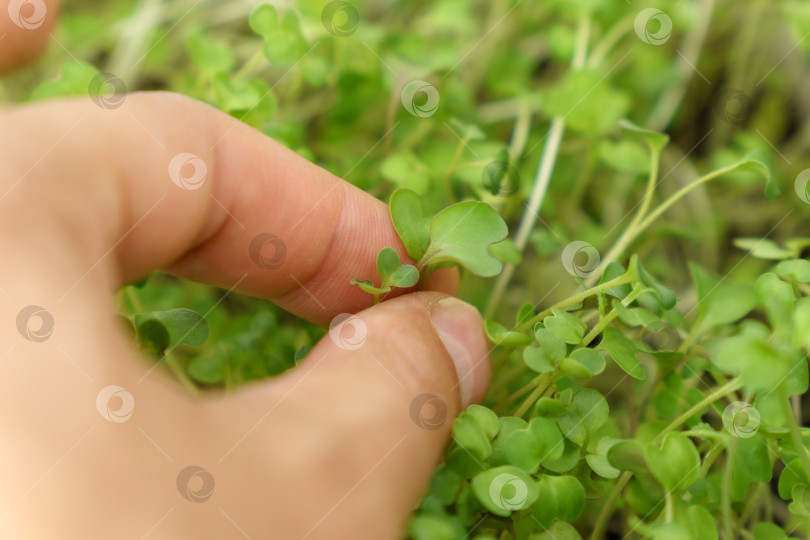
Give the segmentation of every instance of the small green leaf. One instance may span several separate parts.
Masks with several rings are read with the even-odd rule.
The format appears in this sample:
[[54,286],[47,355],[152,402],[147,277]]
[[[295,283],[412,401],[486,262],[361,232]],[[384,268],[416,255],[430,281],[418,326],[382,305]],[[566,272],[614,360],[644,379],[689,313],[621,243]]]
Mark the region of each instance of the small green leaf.
[[564,359],[561,363],[560,368],[563,372],[579,378],[586,378],[597,375],[605,369],[606,363],[604,357],[596,350],[589,348],[582,348],[574,350],[569,357]]
[[585,498],[585,490],[581,483],[575,477],[567,475],[557,476],[542,475],[537,482],[538,490],[538,498],[532,507],[532,515],[540,523],[543,528],[547,527],[556,519],[566,522],[573,522],[578,518],[584,508]]
[[756,482],[770,482],[773,473],[768,454],[768,450],[764,441],[758,437],[750,437],[735,439],[735,444],[732,448],[732,497],[736,500],[742,500],[749,486]]
[[648,524],[633,516],[630,522],[632,527],[641,533],[653,540],[693,540],[687,531],[680,525],[674,522],[654,521]]
[[491,206],[485,203],[473,201],[455,204],[441,211],[432,220],[430,230],[430,243],[422,263],[434,265],[446,262],[458,263],[480,277],[491,277],[500,273],[503,267],[502,263],[490,255],[488,249],[490,245],[504,239],[508,233],[507,226]]
[[655,290],[661,305],[665,310],[674,307],[677,301],[677,298],[671,290],[662,285],[647,272],[639,262],[637,265],[637,271],[642,283],[654,289]]
[[793,251],[789,249],[780,246],[771,240],[763,238],[755,238],[741,237],[735,239],[733,243],[735,247],[749,251],[753,257],[768,260],[781,260],[790,258],[795,256]]
[[781,354],[764,338],[757,336],[743,334],[717,340],[707,344],[712,362],[722,371],[729,374],[740,375],[743,387],[754,391],[774,388],[780,384],[790,369],[790,358]]
[[792,496],[792,490],[797,485],[801,485],[810,486],[810,481],[803,467],[799,458],[795,458],[786,465],[780,476],[778,483],[778,492],[780,497],[785,500],[789,500]]
[[226,368],[227,358],[217,351],[212,354],[202,355],[195,358],[190,362],[187,369],[189,374],[197,381],[207,384],[215,384],[223,381],[226,376]]
[[537,500],[538,492],[537,485],[529,475],[519,468],[507,465],[486,470],[476,475],[472,480],[472,490],[479,502],[491,513],[503,517],[509,516],[512,512],[528,508]]
[[532,338],[521,332],[517,332],[508,330],[503,326],[492,320],[486,319],[484,323],[485,334],[492,343],[496,345],[514,347],[528,344]]
[[489,438],[483,428],[478,422],[474,415],[467,412],[463,412],[453,421],[452,428],[453,438],[459,446],[467,450],[479,460],[485,460],[490,456],[492,449]]
[[755,525],[753,529],[754,540],[793,540],[793,537],[788,537],[784,530],[772,523],[764,522],[760,522]]
[[650,148],[652,152],[656,154],[661,152],[661,150],[669,143],[669,136],[659,132],[643,128],[626,119],[622,119],[617,123],[621,128],[641,135]]
[[207,323],[201,315],[190,309],[179,308],[166,311],[157,311],[149,313],[135,315],[135,323],[139,338],[150,342],[160,349],[171,346],[185,345],[198,346],[202,345],[207,341],[209,334],[209,328]]
[[635,379],[642,380],[646,379],[646,373],[643,367],[636,357],[636,346],[618,330],[612,327],[607,327],[603,334],[603,339],[597,348],[601,350],[606,350],[619,367]]
[[776,274],[770,273],[765,273],[758,278],[755,284],[756,291],[760,303],[764,306],[768,320],[773,328],[780,331],[789,332],[792,326],[791,319],[791,313],[794,307],[794,295],[792,286],[779,278]]
[[587,326],[577,317],[563,310],[555,309],[552,316],[546,317],[543,321],[544,327],[552,332],[565,343],[574,344],[579,344],[584,336]]
[[683,492],[687,488],[699,477],[700,457],[692,441],[686,436],[677,432],[672,432],[665,436],[660,448],[650,442],[645,448],[645,458],[651,472],[664,488],[670,492],[677,493]]
[[377,259],[377,269],[382,279],[381,289],[391,286],[405,288],[415,285],[419,279],[419,272],[413,265],[404,265],[400,262],[399,255],[393,248],[387,247],[380,250]]
[[689,262],[689,268],[697,291],[699,324],[702,331],[718,326],[728,324],[736,321],[748,314],[756,306],[756,294],[751,286],[717,279],[697,263]]
[[532,419],[529,423],[528,428],[534,435],[538,442],[538,446],[541,450],[541,462],[553,461],[562,457],[564,450],[564,442],[562,434],[554,421],[546,418],[539,417]]
[[605,398],[598,390],[587,388],[583,388],[574,397],[569,409],[580,418],[582,423],[589,434],[592,434],[607,421],[609,413],[609,407]]
[[481,405],[473,404],[467,408],[465,412],[473,417],[490,440],[496,437],[500,430],[500,424],[498,416],[490,409]]
[[803,259],[793,259],[780,262],[777,266],[777,272],[781,275],[795,280],[801,283],[810,283],[810,261]]
[[530,537],[530,540],[582,540],[581,536],[575,528],[570,524],[564,521],[556,521],[542,532],[534,534]]
[[644,454],[644,447],[639,441],[631,439],[632,440],[621,440],[611,445],[606,454],[609,464],[616,469],[630,471],[637,475],[640,472],[646,472],[648,469]]
[[595,473],[604,478],[613,479],[618,477],[621,471],[610,464],[607,457],[610,448],[622,440],[610,437],[603,437],[598,442],[594,453],[588,454],[585,458],[587,463]]
[[405,189],[398,189],[391,194],[390,205],[390,213],[395,229],[403,243],[410,258],[415,261],[420,261],[425,254],[430,243],[430,230],[431,218],[424,214],[420,198],[415,192]]

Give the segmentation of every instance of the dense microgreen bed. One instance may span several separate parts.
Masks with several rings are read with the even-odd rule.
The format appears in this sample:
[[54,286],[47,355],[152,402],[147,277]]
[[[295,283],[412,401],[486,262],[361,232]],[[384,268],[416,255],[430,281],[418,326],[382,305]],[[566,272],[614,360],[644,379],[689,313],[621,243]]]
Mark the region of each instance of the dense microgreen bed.
[[[390,204],[391,217],[413,263],[402,261],[390,247],[378,253],[378,276],[357,276],[353,283],[381,302],[392,289],[415,286],[438,267],[461,266],[461,297],[482,309],[491,342],[494,376],[486,402],[470,407],[452,423],[453,438],[407,533],[416,540],[618,538],[771,540],[805,536],[810,529],[810,431],[802,425],[810,346],[810,238],[803,237],[810,197],[806,167],[810,135],[807,61],[810,6],[800,1],[602,2],[595,0],[437,0],[433,2],[289,2],[282,7],[246,2],[168,2],[158,11],[145,2],[115,0],[103,3],[68,2],[46,60],[4,82],[1,95],[9,102],[88,93],[101,107],[117,107],[128,89],[169,89],[211,103]],[[144,350],[165,361],[191,393],[224,388],[279,374],[298,363],[324,331],[269,304],[158,273],[119,292],[120,309]]]

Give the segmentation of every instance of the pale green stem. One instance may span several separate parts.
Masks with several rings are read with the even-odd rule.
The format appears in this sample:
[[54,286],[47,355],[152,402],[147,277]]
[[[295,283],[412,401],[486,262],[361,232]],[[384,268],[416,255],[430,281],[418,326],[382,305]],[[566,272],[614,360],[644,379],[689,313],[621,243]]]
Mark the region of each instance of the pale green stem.
[[[518,227],[515,239],[515,243],[519,250],[523,252],[539,215],[540,209],[549,185],[564,131],[565,123],[564,117],[557,116],[552,119],[529,200]],[[571,72],[580,71],[584,65],[587,54],[588,41],[590,30],[590,20],[584,12],[580,17],[577,29],[577,38],[571,64]],[[494,286],[484,313],[485,318],[492,317],[515,271],[515,266],[511,264],[506,264],[504,270],[499,276]]]
[[635,276],[627,273],[623,275],[581,292],[557,303],[539,313],[527,321],[517,327],[515,331],[522,331],[532,326],[543,319],[557,309],[561,309],[575,305],[590,297],[599,293],[616,287],[634,282],[639,278]]

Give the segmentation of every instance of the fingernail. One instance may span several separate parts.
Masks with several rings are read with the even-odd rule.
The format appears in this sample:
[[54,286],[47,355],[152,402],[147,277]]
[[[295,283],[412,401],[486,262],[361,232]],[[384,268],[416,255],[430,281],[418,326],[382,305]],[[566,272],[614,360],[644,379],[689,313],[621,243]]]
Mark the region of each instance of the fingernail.
[[476,308],[454,297],[446,297],[433,304],[430,309],[430,317],[437,334],[453,361],[458,377],[458,384],[463,409],[473,402],[482,400],[489,381],[490,370],[487,343],[483,331],[483,321]]

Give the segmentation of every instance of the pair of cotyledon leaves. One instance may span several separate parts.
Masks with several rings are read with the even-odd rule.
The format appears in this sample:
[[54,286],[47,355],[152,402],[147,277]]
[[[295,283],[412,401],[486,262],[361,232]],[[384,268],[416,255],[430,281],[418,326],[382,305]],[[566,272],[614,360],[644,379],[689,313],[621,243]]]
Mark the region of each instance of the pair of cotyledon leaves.
[[417,262],[417,266],[401,264],[397,252],[391,248],[384,248],[378,253],[377,266],[382,282],[378,288],[369,280],[352,280],[352,283],[369,293],[378,295],[389,292],[392,286],[405,288],[415,285],[419,280],[421,270],[428,274],[436,268],[453,266],[457,264],[482,277],[491,277],[501,273],[503,264],[488,251],[490,246],[505,239],[508,233],[507,226],[495,210],[484,202],[470,201],[453,204],[432,217],[425,215],[419,196],[413,191],[401,189],[393,192],[390,203],[390,212],[393,224],[411,259]]

